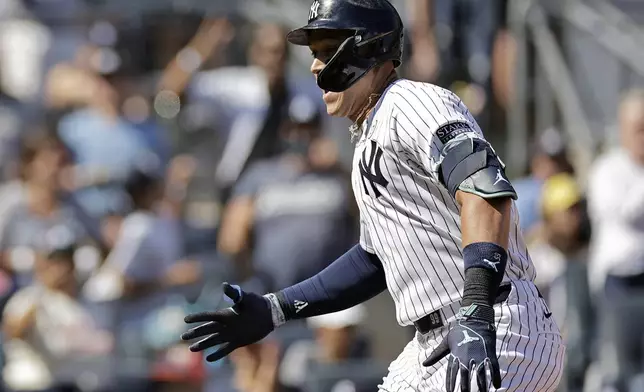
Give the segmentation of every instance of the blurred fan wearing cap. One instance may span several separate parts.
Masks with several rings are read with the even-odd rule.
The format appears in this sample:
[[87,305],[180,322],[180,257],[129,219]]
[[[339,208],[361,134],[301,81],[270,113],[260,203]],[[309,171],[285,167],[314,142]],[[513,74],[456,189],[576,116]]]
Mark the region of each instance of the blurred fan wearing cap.
[[351,308],[338,312],[328,314],[307,319],[307,323],[315,332],[318,350],[318,360],[322,362],[338,362],[347,359],[350,355],[354,340],[357,332],[357,328],[364,320],[366,316],[366,310],[364,305],[358,305]]
[[298,96],[292,100],[288,108],[288,118],[281,130],[279,137],[282,152],[298,154],[304,156],[308,153],[308,149],[311,142],[320,136],[321,115],[318,109],[312,101],[308,97],[302,96]]
[[564,382],[567,386],[567,390],[577,390],[584,383],[586,372],[591,360],[590,351],[594,319],[588,279],[588,251],[590,239],[590,228],[586,206],[585,195],[574,177],[566,172],[550,176],[543,184],[540,206],[542,222],[538,235],[530,247],[530,252],[537,274],[535,282],[548,304],[556,321],[561,327],[567,348],[568,356],[564,370]]
[[301,341],[291,344],[286,351],[280,369],[280,382],[284,385],[291,388],[301,388],[307,378],[318,366],[345,364],[349,361],[363,359],[368,357],[368,341],[360,332],[360,326],[366,318],[366,307],[361,304],[342,311],[309,318],[305,322],[314,334],[315,341]]
[[555,128],[549,128],[538,135],[532,146],[529,166],[525,177],[512,182],[518,194],[517,207],[519,212],[521,229],[527,235],[538,226],[540,219],[540,199],[542,183],[553,175],[560,173],[573,173],[573,169],[568,159],[565,142],[561,134]]
[[[350,245],[351,196],[348,175],[338,166],[336,145],[322,136],[320,107],[304,94],[292,98],[288,108],[288,119],[279,131],[281,152],[278,156],[258,161],[249,167],[233,188],[230,200],[224,210],[218,238],[218,248],[224,254],[239,261],[236,265],[246,278],[261,276],[268,288],[285,287],[319,271]],[[246,258],[250,252],[250,261]]]
[[585,219],[585,198],[576,180],[572,175],[566,173],[562,173],[553,176],[546,180],[542,189],[541,209],[545,227],[548,233],[549,241],[562,251],[567,252],[573,250],[578,246],[579,234],[583,227]]
[[532,241],[529,245],[531,256],[537,272],[536,284],[546,296],[553,281],[561,276],[571,258],[581,258],[586,261],[589,238],[585,199],[583,194],[574,177],[565,173],[552,176],[546,180],[542,188],[540,207],[542,222]]
[[32,283],[18,291],[8,302],[4,310],[2,322],[4,337],[3,347],[6,354],[6,363],[3,369],[3,380],[14,390],[77,390],[71,385],[67,385],[66,380],[57,378],[61,371],[68,369],[83,358],[106,355],[112,348],[112,335],[98,327],[98,323],[80,299],[79,293],[80,283],[75,270],[74,253],[78,244],[72,231],[64,225],[52,227],[43,237],[43,247],[35,255],[35,278]]
[[165,183],[156,160],[142,162],[128,177],[124,186],[130,199],[131,211],[123,220],[113,247],[102,268],[88,283],[85,288],[88,296],[97,301],[106,300],[123,297],[127,299],[127,317],[140,319],[157,304],[161,303],[163,298],[162,292],[170,287],[189,285],[199,281],[201,269],[197,262],[181,260],[183,253],[181,229],[175,213],[167,213],[163,208],[167,195],[164,187]]

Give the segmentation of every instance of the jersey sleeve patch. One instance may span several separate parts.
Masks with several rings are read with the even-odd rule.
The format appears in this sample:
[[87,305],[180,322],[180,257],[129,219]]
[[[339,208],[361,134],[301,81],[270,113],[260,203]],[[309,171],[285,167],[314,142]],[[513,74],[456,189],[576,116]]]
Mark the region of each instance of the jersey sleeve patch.
[[472,131],[472,127],[469,123],[461,121],[453,122],[442,126],[436,131],[436,135],[443,144],[445,144],[459,135]]

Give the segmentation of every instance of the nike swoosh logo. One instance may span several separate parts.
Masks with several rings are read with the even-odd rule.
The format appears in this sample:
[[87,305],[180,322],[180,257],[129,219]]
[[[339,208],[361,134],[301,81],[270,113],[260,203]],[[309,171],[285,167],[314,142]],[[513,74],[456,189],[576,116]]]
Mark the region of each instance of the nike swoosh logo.
[[549,318],[551,317],[553,313],[551,312],[547,312],[545,313],[544,314],[545,318]]

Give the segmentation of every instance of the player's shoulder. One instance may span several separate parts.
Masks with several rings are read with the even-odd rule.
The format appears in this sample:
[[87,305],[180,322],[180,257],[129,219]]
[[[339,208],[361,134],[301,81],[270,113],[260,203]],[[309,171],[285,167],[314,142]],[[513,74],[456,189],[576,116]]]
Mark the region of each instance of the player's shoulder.
[[444,88],[428,83],[399,79],[390,86],[385,93],[381,105],[387,115],[394,119],[392,130],[400,138],[415,137],[422,137],[427,138],[431,135],[436,135],[443,144],[457,136],[467,134],[483,138],[482,133],[477,123],[466,107],[456,94]]
[[443,95],[447,96],[453,94],[450,90],[446,89],[434,84],[426,82],[416,81],[411,80],[403,78],[400,78],[393,82],[391,88],[391,92],[404,93],[412,93],[410,94],[421,92],[429,94],[438,96]]
[[432,131],[445,124],[456,122],[466,123],[476,128],[474,121],[467,108],[456,94],[449,90],[430,83],[399,79],[388,88],[383,98],[383,106],[389,110],[393,116],[404,122],[412,123],[418,128],[427,128]]
[[385,96],[385,100],[397,103],[407,102],[409,103],[422,102],[427,104],[425,109],[430,110],[440,110],[441,106],[448,105],[458,106],[461,102],[457,95],[449,90],[433,84],[425,82],[414,81],[406,79],[398,79],[389,87]]

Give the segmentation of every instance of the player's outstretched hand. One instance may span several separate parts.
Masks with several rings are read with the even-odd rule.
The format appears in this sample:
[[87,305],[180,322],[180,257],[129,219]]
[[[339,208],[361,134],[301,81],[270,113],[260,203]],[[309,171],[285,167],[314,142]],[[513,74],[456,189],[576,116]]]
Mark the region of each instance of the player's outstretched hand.
[[214,346],[220,346],[216,351],[205,358],[209,362],[214,362],[226,356],[236,349],[256,342],[267,336],[274,328],[270,304],[268,300],[257,294],[244,292],[239,287],[224,283],[222,292],[232,301],[233,306],[228,308],[210,312],[204,312],[191,314],[185,317],[185,323],[204,323],[182,334],[181,339],[185,341],[203,338],[189,347],[192,352],[199,352]]
[[492,385],[496,388],[501,388],[501,379],[498,361],[496,354],[496,329],[494,325],[494,310],[490,305],[473,304],[465,308],[462,308],[456,321],[450,329],[446,337],[423,363],[424,366],[432,366],[447,355],[448,359],[446,378],[446,392],[455,392],[457,376],[460,372],[460,384],[462,392],[469,392],[472,378],[475,377],[479,391],[489,391],[488,368],[492,379]]

